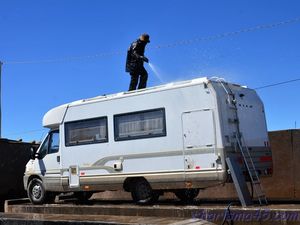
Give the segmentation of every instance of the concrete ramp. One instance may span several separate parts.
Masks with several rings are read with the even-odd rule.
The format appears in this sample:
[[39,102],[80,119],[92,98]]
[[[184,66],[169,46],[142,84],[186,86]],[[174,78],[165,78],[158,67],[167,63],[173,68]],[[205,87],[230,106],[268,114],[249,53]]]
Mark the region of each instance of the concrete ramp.
[[0,224],[11,225],[75,225],[107,225],[105,224],[114,225],[147,225],[210,225],[214,225],[213,223],[199,219],[186,219],[162,217],[154,217],[132,216],[123,216],[101,215],[89,215],[51,214],[24,213],[14,214],[16,213],[2,213],[0,216]]

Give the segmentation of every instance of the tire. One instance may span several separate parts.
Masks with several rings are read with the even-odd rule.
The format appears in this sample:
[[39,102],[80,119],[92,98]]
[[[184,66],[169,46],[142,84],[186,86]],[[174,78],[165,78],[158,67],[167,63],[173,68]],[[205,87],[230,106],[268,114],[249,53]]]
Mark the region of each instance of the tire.
[[47,200],[46,192],[43,184],[41,180],[36,178],[35,178],[30,181],[30,182],[27,189],[27,194],[31,202],[31,203],[36,204],[44,204]]
[[157,202],[160,196],[160,193],[156,191],[153,191],[152,196],[151,203],[153,203]]
[[175,191],[175,195],[182,201],[185,202],[191,202],[197,197],[199,193],[199,189],[183,189]]
[[81,191],[83,192],[74,192],[74,197],[78,199],[77,200],[81,203],[85,203],[89,201],[88,200],[92,197],[93,193],[94,192],[87,192]]
[[137,180],[133,186],[131,192],[132,197],[135,203],[143,205],[150,204],[151,204],[158,200],[159,196],[160,195],[156,192],[154,192],[149,184],[146,180],[140,179],[142,180]]

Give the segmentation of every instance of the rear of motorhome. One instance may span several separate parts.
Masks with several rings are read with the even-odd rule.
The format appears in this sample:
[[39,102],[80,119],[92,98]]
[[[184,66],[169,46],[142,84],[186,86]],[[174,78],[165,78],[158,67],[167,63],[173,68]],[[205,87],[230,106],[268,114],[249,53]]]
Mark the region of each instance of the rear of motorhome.
[[[224,183],[229,180],[228,171],[225,161],[226,157],[234,155],[241,160],[241,154],[237,147],[240,142],[251,154],[258,175],[270,175],[272,171],[272,159],[270,150],[263,103],[253,89],[225,82],[219,79],[215,80],[201,78],[182,82],[178,82],[140,90],[103,96],[77,101],[57,107],[47,112],[43,119],[43,126],[49,128],[49,132],[37,151],[32,154],[32,159],[27,163],[24,178],[24,186],[32,203],[39,204],[53,201],[55,196],[60,193],[71,192],[81,200],[89,198],[95,192],[110,190],[124,190],[132,193],[133,200],[137,202],[148,202],[157,200],[160,195],[168,191],[174,192],[181,200],[193,200],[198,194],[200,189]],[[242,167],[244,162],[240,161]]]

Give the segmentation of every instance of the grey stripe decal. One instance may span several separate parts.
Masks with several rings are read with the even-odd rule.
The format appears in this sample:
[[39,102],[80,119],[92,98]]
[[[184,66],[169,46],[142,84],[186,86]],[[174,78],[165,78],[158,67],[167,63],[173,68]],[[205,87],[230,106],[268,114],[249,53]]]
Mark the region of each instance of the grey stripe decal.
[[[92,166],[97,166],[104,165],[108,162],[114,160],[136,159],[143,158],[148,158],[163,157],[174,156],[183,155],[183,150],[180,150],[176,151],[161,152],[147,153],[136,154],[124,155],[118,155],[105,157],[95,162]],[[197,154],[204,154],[215,153],[215,149],[213,148],[207,148],[205,149],[198,149],[184,150],[186,155]]]
[[105,157],[97,161],[93,164],[93,166],[100,165],[104,165],[108,162],[114,160],[120,160],[131,159],[146,158],[163,157],[168,156],[172,156],[183,155],[183,151],[171,151],[167,152],[163,152],[147,153],[134,154],[126,155],[118,155]]
[[[105,157],[99,160],[92,164],[92,166],[86,166],[80,167],[80,170],[90,170],[101,169],[105,170],[110,173],[121,173],[117,171],[112,167],[108,166],[105,166],[106,163],[110,161],[117,160],[133,159],[146,158],[165,157],[183,155],[183,150],[179,150],[177,151],[160,152],[148,153],[133,154],[127,155],[118,155]],[[192,149],[184,150],[186,155],[203,154],[208,154],[215,153],[215,148],[211,147],[213,148],[199,149]],[[69,171],[69,168],[63,168],[65,169],[61,169],[61,173]]]

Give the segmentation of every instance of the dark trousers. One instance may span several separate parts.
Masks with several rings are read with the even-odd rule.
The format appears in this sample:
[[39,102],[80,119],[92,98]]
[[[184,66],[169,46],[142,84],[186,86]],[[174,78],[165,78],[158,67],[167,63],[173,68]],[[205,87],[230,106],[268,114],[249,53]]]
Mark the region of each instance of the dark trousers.
[[143,69],[140,70],[139,73],[130,73],[131,77],[131,79],[129,87],[129,91],[136,90],[137,85],[138,83],[138,89],[141,89],[146,88],[148,78],[148,74],[144,67]]

